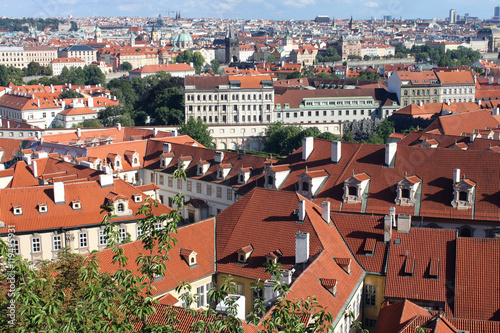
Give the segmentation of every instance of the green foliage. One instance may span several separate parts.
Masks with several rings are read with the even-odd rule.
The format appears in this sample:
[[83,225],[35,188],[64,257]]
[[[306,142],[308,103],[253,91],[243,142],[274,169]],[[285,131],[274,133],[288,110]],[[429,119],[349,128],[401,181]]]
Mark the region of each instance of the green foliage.
[[348,58],[350,60],[362,60],[362,57],[358,55],[349,55]]
[[190,117],[186,123],[181,125],[180,130],[179,130],[181,134],[189,136],[204,146],[208,148],[215,148],[213,144],[213,139],[210,133],[208,125],[203,123],[203,121],[199,118],[195,120],[193,117]]
[[361,73],[359,77],[357,77],[357,79],[372,80],[379,80],[381,79],[379,74],[371,70],[366,70],[362,72]]
[[270,63],[274,63],[275,62],[275,58],[271,55],[268,56],[266,61]]
[[179,54],[176,58],[176,62],[179,63],[186,63],[188,64],[193,63],[193,67],[194,67],[197,74],[201,73],[201,71],[202,67],[205,62],[205,60],[201,53],[199,51],[193,52],[189,50],[185,50],[185,51]]
[[104,109],[99,111],[98,118],[104,127],[111,127],[119,123],[123,126],[133,126],[135,125],[134,121],[131,116],[130,111],[123,107],[119,106],[109,106]]
[[321,138],[331,140],[340,140],[342,139],[333,134],[327,132],[321,133],[317,127],[309,127],[304,130],[301,126],[293,125],[286,125],[281,122],[277,122],[268,126],[266,130],[266,136],[264,139],[264,151],[270,153],[277,154],[281,156],[286,156],[301,147],[303,138],[308,137]]
[[210,62],[211,68],[214,72],[214,73],[218,74],[220,71],[220,64],[218,60],[216,59],[214,59]]
[[[46,85],[51,85],[49,84],[58,85],[70,84],[77,85],[93,85],[100,84],[104,86],[106,82],[106,77],[98,67],[94,66],[85,66],[82,68],[73,68],[69,69],[66,67],[63,68],[60,75],[51,77],[43,77],[37,80],[31,80],[30,82]],[[41,67],[42,69],[45,67]]]
[[0,86],[6,86],[9,84],[10,80],[8,69],[5,65],[0,65]]
[[316,60],[319,62],[334,62],[339,61],[342,59],[340,55],[339,57],[337,50],[336,49],[332,47],[328,47],[325,51],[324,55],[319,55],[319,53],[316,57]]
[[78,128],[95,128],[104,127],[98,119],[85,119],[83,122],[76,124],[73,125],[73,127]]
[[464,65],[469,66],[482,57],[479,51],[474,51],[470,48],[460,47],[456,50],[449,50],[444,53],[444,46],[441,46],[437,49],[431,47],[427,45],[420,46],[413,46],[409,53],[415,56],[416,62],[429,60],[441,67],[446,67],[453,68],[457,66]]
[[287,80],[292,79],[296,79],[301,77],[301,73],[298,71],[294,71],[296,72],[288,73],[286,76],[286,78]]
[[378,126],[376,133],[380,138],[383,144],[384,143],[388,143],[390,140],[389,136],[394,132],[394,123],[393,123],[387,118],[385,118]]
[[366,118],[368,119],[356,120],[344,123],[344,134],[343,139],[347,142],[360,142],[374,144],[383,144],[389,142],[389,136],[394,130],[394,124],[389,119],[385,118],[384,120]]
[[81,94],[76,92],[71,89],[64,91],[59,94],[59,98],[62,99],[76,98],[80,98],[85,97]]
[[124,62],[120,64],[120,70],[124,71],[128,71],[132,70],[132,64],[131,64],[128,62]]
[[53,18],[42,19],[36,18],[24,18],[20,19],[14,18],[0,18],[0,30],[15,31],[21,31],[28,32],[28,27],[23,24],[29,24],[34,27],[36,27],[39,31],[43,30],[47,27],[50,27],[54,29],[58,28],[59,23],[63,23],[63,21]]
[[388,119],[394,126],[396,132],[404,133],[410,131],[412,131],[418,128],[423,129],[428,127],[434,120],[432,119],[425,119],[420,117],[416,118],[410,117],[403,115],[394,114],[390,116],[389,115]]

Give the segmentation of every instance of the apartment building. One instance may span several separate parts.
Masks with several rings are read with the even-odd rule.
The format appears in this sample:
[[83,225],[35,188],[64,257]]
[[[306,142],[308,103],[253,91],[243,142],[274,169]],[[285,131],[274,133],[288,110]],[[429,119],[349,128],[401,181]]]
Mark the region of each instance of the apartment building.
[[186,122],[189,117],[200,118],[207,124],[240,124],[263,123],[271,123],[274,106],[274,93],[272,76],[268,74],[258,75],[240,75],[212,76],[186,76],[185,81],[185,108]]
[[[43,66],[50,66],[51,62],[57,58],[57,48],[50,47],[46,46],[34,46],[32,47],[24,47],[24,54],[26,66],[32,62],[36,62]],[[58,74],[53,74],[56,75]]]
[[91,47],[86,45],[74,45],[58,50],[58,58],[78,58],[84,60],[86,66],[92,63],[97,61],[97,51]]
[[24,47],[14,47],[0,46],[0,64],[8,67],[12,66],[18,68],[23,68],[26,66],[26,62],[24,52]]

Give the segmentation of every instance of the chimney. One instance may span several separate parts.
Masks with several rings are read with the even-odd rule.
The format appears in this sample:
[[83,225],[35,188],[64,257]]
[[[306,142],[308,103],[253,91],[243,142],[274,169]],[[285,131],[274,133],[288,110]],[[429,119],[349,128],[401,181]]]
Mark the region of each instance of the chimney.
[[480,106],[481,106],[482,103],[481,102],[483,101],[479,100],[477,102],[479,107]]
[[488,82],[490,85],[493,84],[494,78],[492,77],[487,78],[489,79],[489,82]]
[[305,200],[299,200],[298,218],[299,221],[304,221],[305,217]]
[[330,202],[328,201],[323,201],[321,205],[321,215],[323,219],[326,223],[330,224],[331,220],[330,209]]
[[460,180],[460,169],[456,168],[458,169],[454,169],[453,176],[453,182],[454,184],[459,182]]
[[158,134],[158,129],[157,128],[153,128],[153,137],[156,137]]
[[176,131],[175,129],[171,131],[171,136],[173,137],[177,137],[177,129]]
[[298,264],[307,262],[309,258],[309,233],[306,233],[298,231],[295,236],[295,253],[296,251],[295,258],[295,263]]
[[89,108],[93,108],[94,106],[94,102],[92,97],[88,98],[88,106]]
[[171,151],[172,146],[171,143],[166,142],[164,143],[163,144],[163,153],[170,153]]
[[54,194],[54,203],[57,204],[64,204],[65,202],[65,194],[64,183],[62,182],[55,182],[53,186]]
[[339,141],[332,141],[331,146],[331,161],[335,163],[337,163],[340,161],[341,157],[341,142]]
[[421,101],[419,101],[418,104],[421,108],[423,106],[423,102]]
[[470,134],[470,142],[474,142],[475,139],[477,135],[476,134],[474,129],[473,133]]
[[81,128],[77,128],[77,129],[76,133],[78,138],[81,138]]
[[38,98],[37,103],[38,108],[40,108],[40,98],[39,100]]
[[[500,113],[499,114],[499,109],[498,107],[494,107],[496,108],[493,108],[492,113],[492,115],[499,115]],[[0,124],[1,126],[1,122]]]
[[0,119],[0,127],[4,126],[3,125],[3,122],[1,117]]
[[72,88],[72,84],[70,82],[69,87],[70,90]]
[[390,215],[385,215],[384,218],[384,243],[389,243],[391,239],[392,233],[392,216]]
[[389,214],[391,217],[392,223],[392,227],[396,227],[396,209],[393,205],[391,208],[390,206]]
[[397,143],[393,142],[389,143],[387,143],[385,149],[385,164],[386,166],[390,166],[393,162],[397,151]]
[[54,92],[54,88],[52,84],[50,86],[51,89],[51,93],[54,94],[55,90]]
[[7,128],[10,128],[10,121],[7,121]]
[[120,131],[121,131],[121,125],[122,124],[118,123],[116,125],[117,130]]
[[62,104],[62,109],[65,109],[65,105],[67,105],[65,103],[67,102],[63,101],[62,100],[61,106]]
[[222,163],[222,162],[224,158],[224,153],[221,151],[215,151],[214,155],[214,159],[215,163]]
[[397,227],[398,232],[402,232],[409,233],[411,229],[411,215],[407,214],[399,214],[397,220]]
[[103,175],[100,175],[100,184],[102,188],[112,186],[113,184],[113,175],[111,174],[107,174]]
[[314,138],[312,137],[306,137],[303,139],[302,152],[302,160],[306,161],[312,152],[314,147]]
[[36,161],[32,161],[32,166],[31,166],[33,174],[33,175],[36,179],[38,176],[37,163]]

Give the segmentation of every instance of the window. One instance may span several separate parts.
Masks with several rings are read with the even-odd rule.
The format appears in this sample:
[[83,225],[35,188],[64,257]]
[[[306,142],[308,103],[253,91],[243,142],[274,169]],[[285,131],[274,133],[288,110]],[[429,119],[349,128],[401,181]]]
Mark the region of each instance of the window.
[[122,243],[124,242],[127,237],[127,235],[126,228],[118,228],[119,236],[119,242]]
[[372,285],[365,285],[365,305],[368,306],[375,306],[376,302],[376,286]]
[[41,241],[40,237],[35,237],[34,239],[33,237],[31,241],[32,245],[32,251],[33,253],[37,253],[41,252]]
[[205,306],[205,296],[204,292],[205,286],[201,286],[197,288],[197,295],[198,293],[197,300],[197,307],[200,308]]
[[409,199],[410,199],[410,189],[403,188],[401,191],[401,194],[402,198]]
[[465,191],[460,191],[459,194],[459,200],[462,201],[468,201],[468,193]]
[[180,179],[177,179],[177,189],[182,189],[182,179],[178,178]]
[[232,189],[227,189],[227,200],[232,200]]
[[14,238],[11,238],[11,245],[12,251],[16,254],[20,254],[19,240]]
[[207,195],[210,196],[212,195],[212,189],[211,185],[207,185]]
[[117,206],[117,211],[120,212],[124,212],[124,205],[123,203],[119,203]]
[[[107,245],[107,234],[105,230],[99,230],[98,235],[98,241],[100,246],[104,246]],[[140,228],[138,226],[138,236],[139,234],[139,230]]]
[[235,294],[240,295],[244,295],[244,284],[240,283],[236,283],[235,290]]
[[159,183],[160,185],[164,185],[164,177],[165,176],[161,175],[159,177]]
[[192,181],[188,180],[187,183],[187,191],[190,191],[188,192],[192,191]]
[[137,239],[138,239],[142,236],[143,232],[141,227],[139,226],[137,226]]
[[304,191],[308,192],[309,190],[309,183],[305,181],[303,182],[302,183],[302,191]]
[[[156,174],[152,173],[150,175],[150,182],[154,184],[155,182],[155,175]],[[163,164],[163,161],[162,162]]]
[[56,251],[60,250],[62,247],[62,239],[61,235],[54,235],[53,238],[53,250]]
[[156,222],[154,225],[154,229],[156,230],[160,230],[164,227],[163,226],[161,222]]
[[349,191],[349,195],[353,196],[357,196],[357,187],[353,186],[350,186],[348,187]]
[[373,319],[365,318],[365,327],[368,328],[374,328],[376,325],[376,319]]
[[201,183],[197,183],[196,186],[196,192],[199,194],[201,194],[202,190],[202,185]]
[[81,232],[79,235],[79,246],[80,248],[84,248],[88,247],[88,240],[87,233],[85,232]]
[[173,178],[169,176],[168,179],[168,187],[173,187]]
[[222,198],[222,189],[219,185],[216,189],[216,194],[217,198]]

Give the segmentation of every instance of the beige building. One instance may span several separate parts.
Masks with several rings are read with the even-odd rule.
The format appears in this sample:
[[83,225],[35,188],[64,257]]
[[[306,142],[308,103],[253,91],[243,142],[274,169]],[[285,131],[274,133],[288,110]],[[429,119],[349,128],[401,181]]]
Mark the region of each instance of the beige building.
[[187,76],[185,79],[185,108],[186,122],[189,117],[200,118],[207,124],[235,124],[268,123],[272,122],[272,115],[274,107],[274,94],[273,83],[271,75],[237,75],[215,76]]
[[4,65],[8,67],[12,66],[18,68],[23,68],[27,65],[24,56],[24,47],[0,47],[0,65]]
[[58,51],[58,58],[77,58],[81,59],[85,61],[85,65],[89,65],[92,63],[97,61],[97,54],[96,50],[89,46],[85,45],[73,45]]
[[55,48],[44,46],[37,46],[35,47],[24,47],[24,54],[26,66],[32,62],[36,62],[43,66],[50,66],[52,61],[57,58],[57,49]]

